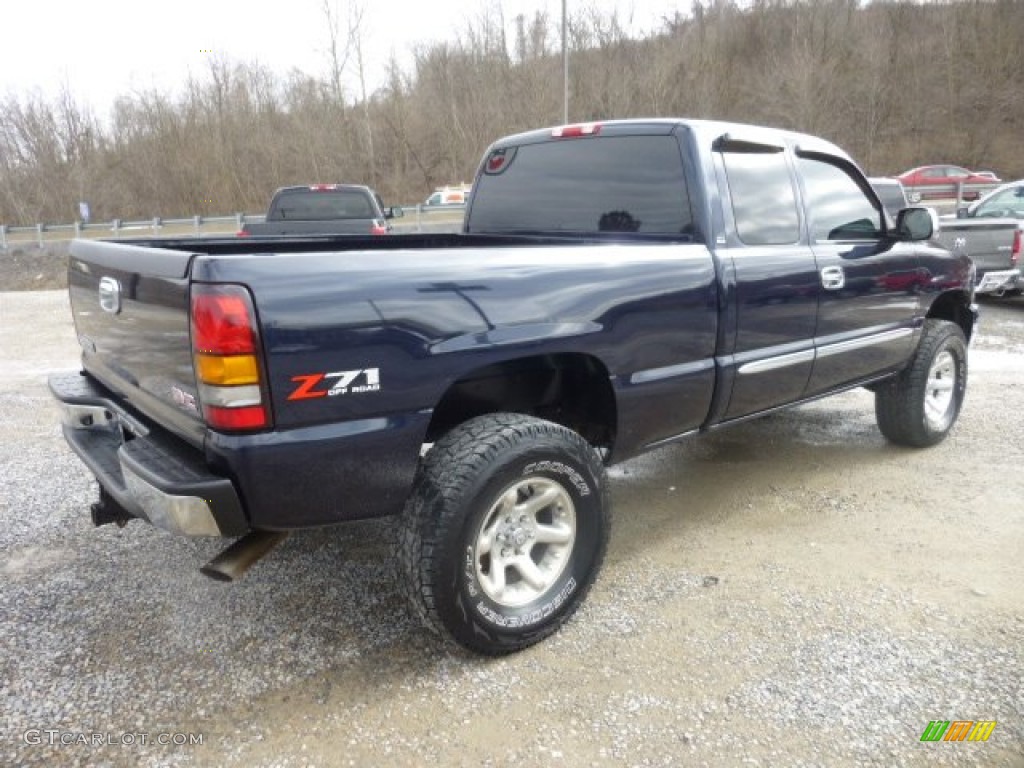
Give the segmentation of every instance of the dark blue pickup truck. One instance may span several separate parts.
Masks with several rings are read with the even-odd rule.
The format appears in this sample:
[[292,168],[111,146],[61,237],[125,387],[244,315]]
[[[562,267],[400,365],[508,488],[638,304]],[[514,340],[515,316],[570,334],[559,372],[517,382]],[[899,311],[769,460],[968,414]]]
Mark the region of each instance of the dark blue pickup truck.
[[736,124],[660,119],[566,126],[502,138],[483,155],[461,234],[331,238],[74,242],[69,263],[70,294],[84,370],[51,378],[51,391],[65,405],[64,435],[101,485],[92,513],[96,525],[139,518],[178,534],[241,538],[203,568],[213,578],[235,579],[289,531],[375,516],[402,515],[395,551],[412,604],[427,623],[470,649],[495,655],[520,649],[552,633],[581,603],[601,564],[610,531],[606,466],[664,444],[853,387],[873,389],[880,431],[894,443],[923,447],[942,441],[958,417],[967,380],[967,344],[975,323],[972,264],[932,243],[933,219],[925,208],[902,210],[893,226],[860,169],[838,147],[811,136]]

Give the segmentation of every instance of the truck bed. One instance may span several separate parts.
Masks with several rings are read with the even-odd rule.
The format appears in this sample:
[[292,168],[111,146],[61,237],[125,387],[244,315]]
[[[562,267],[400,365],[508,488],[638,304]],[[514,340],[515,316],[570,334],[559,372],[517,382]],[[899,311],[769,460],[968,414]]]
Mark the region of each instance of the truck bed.
[[[715,265],[704,244],[639,237],[422,234],[390,238],[214,239],[151,240],[128,243],[76,241],[72,246],[70,274],[72,306],[83,347],[83,368],[143,422],[150,421],[205,452],[212,464],[248,474],[238,484],[253,491],[247,506],[257,527],[300,527],[397,512],[435,411],[445,408],[441,396],[457,381],[474,377],[481,392],[507,361],[528,356],[531,365],[516,374],[527,391],[545,387],[554,360],[568,357],[599,368],[618,396],[623,425],[614,442],[621,457],[700,426],[709,412],[715,374],[714,355],[718,326]],[[189,286],[208,283],[245,286],[258,312],[261,351],[275,439],[211,432],[201,420],[189,332]],[[118,312],[101,311],[97,293],[103,277],[114,277],[124,288]],[[310,490],[300,510],[290,504],[295,484],[276,481],[283,473]],[[347,376],[365,391],[330,389]],[[343,478],[329,487],[314,481],[326,472]],[[393,472],[367,472],[367,462],[384,462]],[[256,443],[261,445],[259,465],[244,458]],[[579,408],[588,408],[590,394],[580,392]],[[295,451],[296,442],[322,446]],[[359,502],[339,505],[339,496]]]

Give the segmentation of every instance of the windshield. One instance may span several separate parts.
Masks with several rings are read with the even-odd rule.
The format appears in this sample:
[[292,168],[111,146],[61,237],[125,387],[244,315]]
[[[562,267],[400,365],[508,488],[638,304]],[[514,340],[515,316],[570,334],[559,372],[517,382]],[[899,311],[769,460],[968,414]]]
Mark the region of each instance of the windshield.
[[589,233],[602,232],[671,235],[693,235],[693,222],[678,140],[674,137],[645,135],[605,137],[552,141],[496,150],[486,159],[467,224],[468,232],[556,232]]

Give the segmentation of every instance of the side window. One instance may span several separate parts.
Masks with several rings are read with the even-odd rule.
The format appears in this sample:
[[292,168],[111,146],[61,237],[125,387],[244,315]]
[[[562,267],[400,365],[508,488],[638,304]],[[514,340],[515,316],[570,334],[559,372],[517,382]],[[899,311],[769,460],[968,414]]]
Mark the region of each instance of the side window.
[[799,241],[800,231],[797,205],[790,172],[783,152],[753,152],[731,151],[727,149],[722,153],[738,235],[742,242],[748,245],[791,244]]
[[798,157],[798,168],[804,180],[807,213],[810,219],[812,241],[875,239],[881,236],[884,230],[881,212],[850,175],[842,167],[811,157]]

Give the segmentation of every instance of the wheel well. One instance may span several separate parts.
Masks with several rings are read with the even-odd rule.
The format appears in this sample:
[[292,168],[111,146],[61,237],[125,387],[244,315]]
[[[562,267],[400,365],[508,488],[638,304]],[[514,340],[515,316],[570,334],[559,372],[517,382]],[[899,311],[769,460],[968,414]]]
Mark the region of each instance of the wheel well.
[[425,442],[433,442],[459,424],[473,417],[496,412],[512,412],[532,415],[573,429],[595,446],[610,448],[614,440],[616,417],[615,399],[607,369],[597,358],[581,354],[554,354],[510,360],[475,370],[453,383],[445,393],[434,410]]
[[938,297],[932,304],[926,318],[946,320],[956,323],[962,330],[966,339],[970,340],[974,326],[972,313],[964,296],[957,293],[945,293]]

